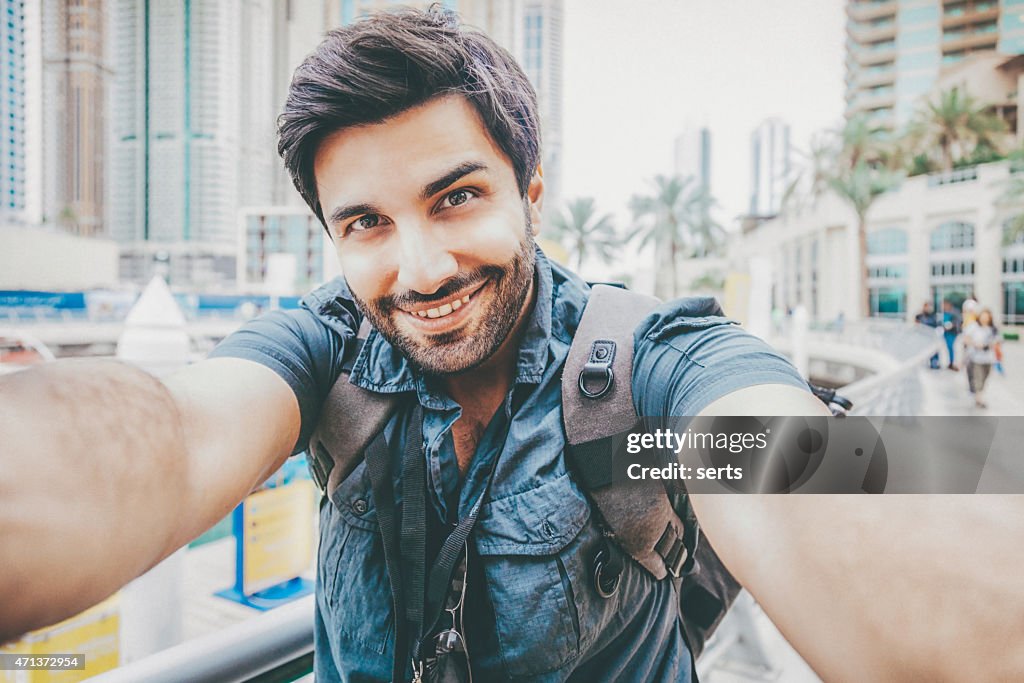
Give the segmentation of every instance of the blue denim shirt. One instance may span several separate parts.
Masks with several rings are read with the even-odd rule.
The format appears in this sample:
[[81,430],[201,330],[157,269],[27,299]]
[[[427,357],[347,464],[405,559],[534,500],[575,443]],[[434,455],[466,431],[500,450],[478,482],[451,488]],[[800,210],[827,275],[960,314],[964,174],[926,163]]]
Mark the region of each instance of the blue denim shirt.
[[[561,371],[589,294],[587,283],[546,259],[538,249],[536,299],[518,352],[513,387],[484,433],[464,479],[460,482],[451,430],[462,411],[433,378],[419,374],[399,352],[374,330],[354,360],[350,381],[370,391],[413,395],[423,408],[423,435],[427,465],[428,508],[440,525],[463,518],[483,492],[492,462],[498,458],[493,479],[471,539],[470,576],[465,619],[475,680],[586,681],[689,681],[691,663],[678,616],[678,597],[672,581],[656,581],[637,564],[627,561],[617,593],[605,600],[593,587],[591,562],[602,538],[587,498],[567,470],[561,408]],[[391,673],[394,619],[382,545],[366,465],[360,465],[321,509],[317,587],[315,675],[318,681],[388,681]],[[636,329],[633,386],[636,408],[641,415],[694,415],[718,397],[749,385],[771,383],[807,387],[786,359],[724,317],[711,315],[712,300],[695,298],[662,304]],[[296,452],[303,450],[319,417],[320,405],[345,363],[352,361],[360,316],[343,281],[336,280],[307,296],[300,311],[274,312],[252,322],[226,340],[211,355],[253,359],[277,371],[295,390],[304,422]],[[396,500],[400,505],[400,464],[412,403],[393,418],[385,430],[392,453]]]

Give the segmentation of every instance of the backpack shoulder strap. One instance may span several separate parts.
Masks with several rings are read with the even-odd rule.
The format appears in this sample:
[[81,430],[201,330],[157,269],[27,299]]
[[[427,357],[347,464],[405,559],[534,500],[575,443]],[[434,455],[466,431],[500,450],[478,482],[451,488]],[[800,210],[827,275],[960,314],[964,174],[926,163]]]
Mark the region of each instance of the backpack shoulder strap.
[[571,464],[619,547],[659,580],[668,575],[679,577],[688,556],[685,541],[685,526],[674,510],[666,490],[649,487],[612,486],[613,456],[612,439],[637,427],[639,420],[634,407],[631,383],[635,328],[658,303],[657,299],[612,286],[595,284],[573,340],[563,373],[562,388],[563,421],[567,437],[567,451]]
[[656,299],[618,288],[598,284],[592,291],[569,352],[562,378],[563,419],[567,438],[567,455],[573,468],[618,546],[658,579],[668,576],[681,579],[679,585],[683,631],[695,661],[741,589],[706,539],[702,540],[691,511],[686,512],[686,523],[680,517],[665,490],[649,486],[612,485],[613,437],[641,426],[632,399],[632,365],[635,328],[658,303]]
[[[345,368],[334,383],[323,404],[317,425],[310,439],[308,458],[309,467],[314,481],[323,494],[330,496],[337,487],[358,465],[371,441],[382,432],[399,404],[399,396],[391,394],[381,394],[364,389],[349,382],[351,368]],[[371,330],[365,320],[359,331],[357,342],[361,346]]]

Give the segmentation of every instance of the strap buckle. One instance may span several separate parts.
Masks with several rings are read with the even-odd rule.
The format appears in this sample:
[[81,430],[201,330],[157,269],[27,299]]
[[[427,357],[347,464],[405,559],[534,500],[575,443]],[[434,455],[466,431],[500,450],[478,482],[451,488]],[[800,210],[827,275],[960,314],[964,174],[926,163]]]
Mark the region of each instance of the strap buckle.
[[313,481],[322,495],[326,495],[326,489],[331,469],[333,469],[334,463],[333,459],[324,446],[322,442],[318,441],[307,450],[307,465]]
[[683,538],[677,534],[673,526],[669,524],[656,544],[654,549],[663,559],[667,573],[674,578],[679,578],[682,574],[687,561],[690,556]]

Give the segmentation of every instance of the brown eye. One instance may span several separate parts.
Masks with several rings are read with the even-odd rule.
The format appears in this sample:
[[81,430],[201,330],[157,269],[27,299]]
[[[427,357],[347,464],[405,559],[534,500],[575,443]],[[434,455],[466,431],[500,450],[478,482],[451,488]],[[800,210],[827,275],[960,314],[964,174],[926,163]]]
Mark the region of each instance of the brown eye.
[[351,228],[356,231],[367,230],[376,227],[380,222],[380,216],[373,214],[369,215],[363,216],[353,222]]
[[457,190],[447,195],[447,201],[450,206],[457,206],[465,203],[469,199],[470,195],[468,191],[464,190]]

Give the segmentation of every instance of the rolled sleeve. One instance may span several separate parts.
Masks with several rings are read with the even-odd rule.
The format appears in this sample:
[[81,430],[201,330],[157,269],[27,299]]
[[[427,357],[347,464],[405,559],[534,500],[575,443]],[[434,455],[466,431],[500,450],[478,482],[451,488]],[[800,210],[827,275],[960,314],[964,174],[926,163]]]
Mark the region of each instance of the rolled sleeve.
[[783,384],[808,390],[807,384],[789,361],[761,339],[743,330],[735,321],[720,315],[692,315],[662,308],[647,318],[636,331],[633,379],[633,390],[635,406],[640,416],[695,416],[716,400],[735,391],[752,386],[766,384]]

